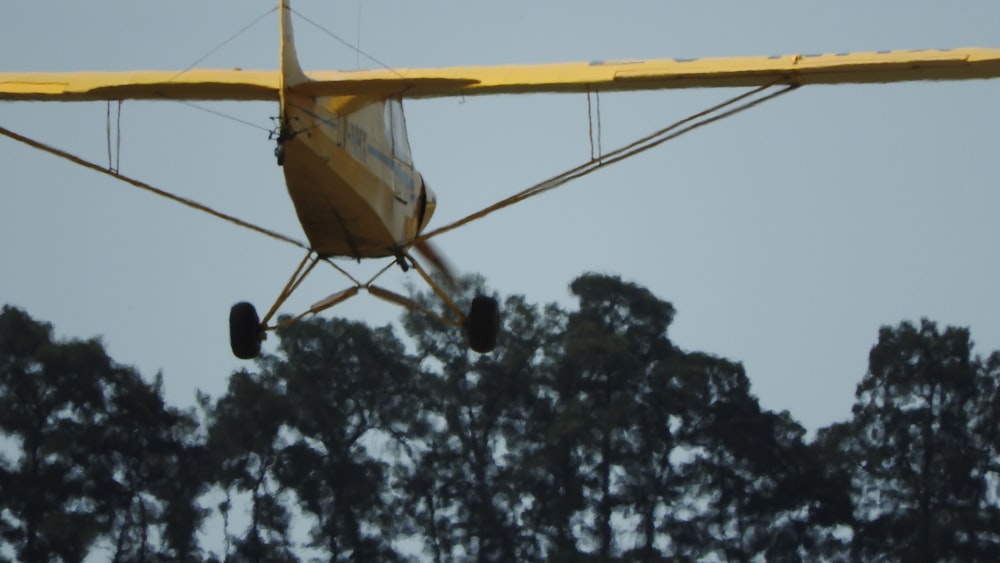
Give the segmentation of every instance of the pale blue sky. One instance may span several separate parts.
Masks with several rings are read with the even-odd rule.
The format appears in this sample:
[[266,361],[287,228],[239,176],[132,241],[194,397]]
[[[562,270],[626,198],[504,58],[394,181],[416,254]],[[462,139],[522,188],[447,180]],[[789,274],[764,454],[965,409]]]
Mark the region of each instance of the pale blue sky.
[[[585,270],[613,273],[647,287],[679,310],[670,335],[679,346],[742,361],[765,408],[787,409],[810,429],[846,418],[879,326],[922,317],[971,328],[980,353],[1000,349],[997,154],[1000,144],[1000,80],[804,88],[438,240],[461,271],[482,273],[501,294],[523,293],[533,302],[557,301],[572,307],[566,285]],[[218,395],[238,362],[229,353],[226,321],[230,304],[247,298],[265,310],[301,257],[299,251],[177,206],[1,138],[0,301],[21,306],[68,338],[101,335],[115,360],[137,366],[148,377],[162,369],[169,400],[190,405],[196,388]],[[360,48],[393,67],[552,62],[570,60],[757,55],[1000,45],[1000,4],[993,1],[697,2],[484,1],[365,2],[360,19]],[[413,158],[440,198],[434,225],[442,224],[589,158],[586,97],[539,95],[421,101],[406,104]],[[271,0],[149,3],[124,0],[10,2],[0,20],[0,71],[183,69],[273,6]],[[175,103],[125,103],[122,125],[121,171],[295,236],[301,235],[265,132]],[[106,160],[104,104],[0,104],[0,124],[102,162]],[[737,93],[701,90],[601,96],[603,147],[610,149]],[[202,63],[203,67],[275,68],[277,64],[277,13],[273,13]],[[358,56],[302,20],[295,20],[300,55],[307,69],[354,69]],[[358,1],[296,0],[294,8],[352,43],[358,41]],[[363,295],[332,313],[378,325],[398,319],[399,310]],[[289,313],[343,287],[339,277],[325,273],[310,280],[289,304]],[[211,108],[268,128],[275,104],[209,104]],[[392,271],[390,286],[398,287],[409,277]]]

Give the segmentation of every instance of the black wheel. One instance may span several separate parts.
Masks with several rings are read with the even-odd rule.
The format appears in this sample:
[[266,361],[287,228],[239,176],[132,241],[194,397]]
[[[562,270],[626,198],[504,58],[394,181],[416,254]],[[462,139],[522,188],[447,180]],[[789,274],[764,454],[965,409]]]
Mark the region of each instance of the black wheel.
[[261,347],[261,337],[259,317],[253,305],[246,302],[236,303],[231,309],[229,321],[230,327],[230,338],[232,351],[237,358],[244,359],[253,359],[260,355]]
[[499,306],[495,298],[483,296],[477,296],[472,302],[466,323],[466,331],[471,349],[480,353],[487,353],[493,351],[496,347],[500,326]]

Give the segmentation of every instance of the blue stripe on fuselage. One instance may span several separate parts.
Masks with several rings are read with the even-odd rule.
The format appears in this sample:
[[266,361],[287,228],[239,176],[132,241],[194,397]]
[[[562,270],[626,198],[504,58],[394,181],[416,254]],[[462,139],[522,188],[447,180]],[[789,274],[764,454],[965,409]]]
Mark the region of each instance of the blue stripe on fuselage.
[[382,152],[371,145],[368,145],[368,154],[372,156],[377,160],[390,169],[394,176],[404,184],[408,189],[409,201],[414,201],[415,197],[415,186],[412,176],[408,174],[408,170],[400,166],[396,159]]
[[[409,201],[414,201],[416,189],[413,178],[408,172],[406,168],[400,166],[396,159],[384,153],[366,142],[367,153],[380,162],[389,169],[396,179],[402,182],[405,187],[408,188]],[[336,121],[321,116],[305,108],[296,106],[297,109],[315,119],[322,125],[329,127],[335,131],[339,131],[339,116]],[[338,146],[341,146],[340,141],[336,139]]]

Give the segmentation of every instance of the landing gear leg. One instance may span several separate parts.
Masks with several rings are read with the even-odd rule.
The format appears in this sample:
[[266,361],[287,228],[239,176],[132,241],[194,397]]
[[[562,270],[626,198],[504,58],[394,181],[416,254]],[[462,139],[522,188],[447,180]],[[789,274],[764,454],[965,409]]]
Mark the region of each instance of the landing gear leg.
[[310,314],[315,314],[335,306],[355,296],[362,290],[378,298],[424,314],[445,324],[462,329],[468,340],[471,349],[480,353],[488,353],[496,348],[501,323],[497,299],[485,296],[478,296],[473,300],[468,315],[464,315],[439,284],[432,279],[418,262],[410,254],[400,254],[395,262],[401,266],[407,265],[418,272],[452,312],[453,318],[449,319],[422,306],[410,298],[375,285],[373,281],[393,266],[392,261],[365,283],[360,282],[331,261],[325,260],[353,282],[353,286],[333,294],[311,306],[308,310],[296,316],[285,318],[275,325],[269,324],[277,310],[289,297],[322,258],[310,251],[296,269],[274,304],[261,320],[252,304],[245,302],[238,303],[232,307],[230,314],[230,338],[232,351],[239,359],[253,359],[260,355],[262,342],[267,331],[278,330],[295,322]]
[[501,324],[498,303],[496,299],[485,296],[478,296],[473,299],[468,315],[463,315],[461,311],[443,289],[424,269],[411,255],[407,255],[412,266],[432,289],[461,320],[456,323],[451,323],[414,304],[409,299],[393,300],[411,309],[420,311],[448,324],[452,324],[462,328],[468,340],[471,349],[479,353],[487,353],[493,351],[497,344]]

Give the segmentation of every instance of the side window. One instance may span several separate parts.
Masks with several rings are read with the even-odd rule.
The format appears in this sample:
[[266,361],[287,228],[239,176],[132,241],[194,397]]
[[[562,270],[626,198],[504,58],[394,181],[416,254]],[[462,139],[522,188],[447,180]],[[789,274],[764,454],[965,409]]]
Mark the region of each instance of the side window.
[[397,99],[386,101],[385,110],[385,123],[387,130],[387,136],[390,141],[393,155],[395,158],[408,164],[411,164],[411,157],[406,130],[405,118],[402,106],[401,101]]

